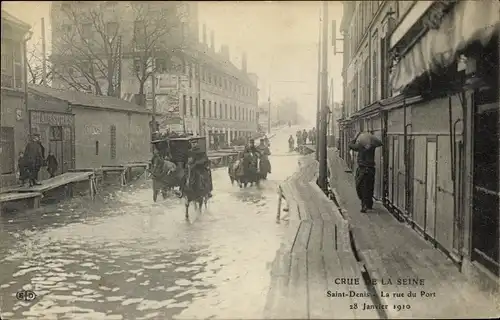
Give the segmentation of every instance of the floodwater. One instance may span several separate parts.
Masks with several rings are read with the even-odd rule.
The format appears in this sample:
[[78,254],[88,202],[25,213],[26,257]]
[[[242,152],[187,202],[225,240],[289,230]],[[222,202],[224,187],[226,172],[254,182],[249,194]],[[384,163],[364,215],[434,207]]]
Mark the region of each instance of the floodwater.
[[[138,319],[249,318],[261,318],[270,281],[270,265],[279,247],[286,226],[275,222],[278,200],[277,185],[297,169],[298,155],[288,153],[288,136],[295,133],[296,127],[282,129],[271,141],[273,173],[258,187],[239,188],[230,184],[226,167],[213,171],[214,193],[207,210],[199,213],[191,207],[189,221],[185,221],[183,202],[175,197],[153,203],[152,198],[151,181],[136,181],[133,185],[109,192],[94,203],[85,198],[76,198],[26,213],[5,214],[0,217],[0,316],[5,319]],[[32,290],[37,296],[33,301],[18,301],[15,293],[21,290]]]

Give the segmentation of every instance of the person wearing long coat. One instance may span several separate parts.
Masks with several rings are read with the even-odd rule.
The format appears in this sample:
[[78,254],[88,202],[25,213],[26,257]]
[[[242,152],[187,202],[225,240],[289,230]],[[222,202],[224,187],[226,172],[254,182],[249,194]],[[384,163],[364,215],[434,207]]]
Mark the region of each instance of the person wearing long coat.
[[349,149],[357,152],[357,162],[358,166],[356,170],[355,180],[357,195],[361,202],[361,212],[365,213],[367,210],[371,210],[373,207],[373,201],[375,177],[375,149],[383,145],[381,141],[371,133],[361,133],[360,131],[348,145]]
[[189,153],[188,170],[188,176],[187,187],[191,190],[198,188],[203,192],[207,192],[208,197],[212,197],[213,186],[211,173],[210,166],[210,162],[206,154],[198,145],[196,141],[191,141],[192,145],[191,149]]
[[45,157],[45,149],[40,141],[40,135],[34,134],[31,139],[26,145],[24,155],[26,159],[26,165],[28,166],[30,173],[30,185],[42,185],[38,181],[38,174],[40,170],[43,165]]

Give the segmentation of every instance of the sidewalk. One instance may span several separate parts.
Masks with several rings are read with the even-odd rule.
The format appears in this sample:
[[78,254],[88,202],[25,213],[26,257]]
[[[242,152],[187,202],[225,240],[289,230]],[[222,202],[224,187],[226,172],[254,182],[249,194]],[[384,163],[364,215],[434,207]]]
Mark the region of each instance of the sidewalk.
[[[289,207],[289,221],[285,223],[287,232],[271,268],[271,284],[264,313],[265,319],[372,319],[379,318],[377,309],[361,309],[364,304],[372,305],[371,297],[363,296],[353,297],[352,293],[363,293],[367,291],[362,279],[362,273],[350,244],[348,224],[334,205],[316,184],[319,163],[311,155],[299,159],[300,169],[279,186]],[[361,307],[355,309],[355,303]]]
[[[381,302],[388,305],[386,314],[390,318],[467,318],[498,317],[500,313],[500,299],[481,291],[479,287],[469,281],[447,257],[405,224],[398,221],[379,203],[375,203],[374,210],[364,213],[360,213],[360,204],[355,190],[353,174],[344,172],[347,168],[335,149],[328,149],[328,165],[330,172],[330,184],[336,195],[338,203],[349,222],[358,254],[372,280],[377,279],[375,287],[381,297]],[[404,279],[416,280],[420,283],[414,285],[397,284]],[[408,297],[410,289],[416,296]]]

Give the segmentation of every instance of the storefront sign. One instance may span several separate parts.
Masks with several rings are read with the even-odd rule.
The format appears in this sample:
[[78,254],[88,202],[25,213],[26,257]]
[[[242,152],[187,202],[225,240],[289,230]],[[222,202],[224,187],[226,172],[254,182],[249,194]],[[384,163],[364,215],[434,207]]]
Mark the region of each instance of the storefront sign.
[[96,135],[97,135],[101,134],[102,130],[102,125],[100,124],[88,124],[84,126],[84,130],[85,134]]
[[53,113],[45,112],[31,111],[31,122],[34,124],[47,124],[53,126],[73,126],[73,115],[67,114]]

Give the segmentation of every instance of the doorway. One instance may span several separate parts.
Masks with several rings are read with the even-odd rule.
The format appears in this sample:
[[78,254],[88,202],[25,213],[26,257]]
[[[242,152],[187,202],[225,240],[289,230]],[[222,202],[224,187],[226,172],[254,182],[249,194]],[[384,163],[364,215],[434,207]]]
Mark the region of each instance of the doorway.
[[427,158],[426,167],[426,193],[425,200],[426,198],[425,217],[424,230],[425,234],[435,239],[435,224],[436,202],[436,184],[437,162],[437,142],[435,138],[428,138],[427,142],[426,151]]

